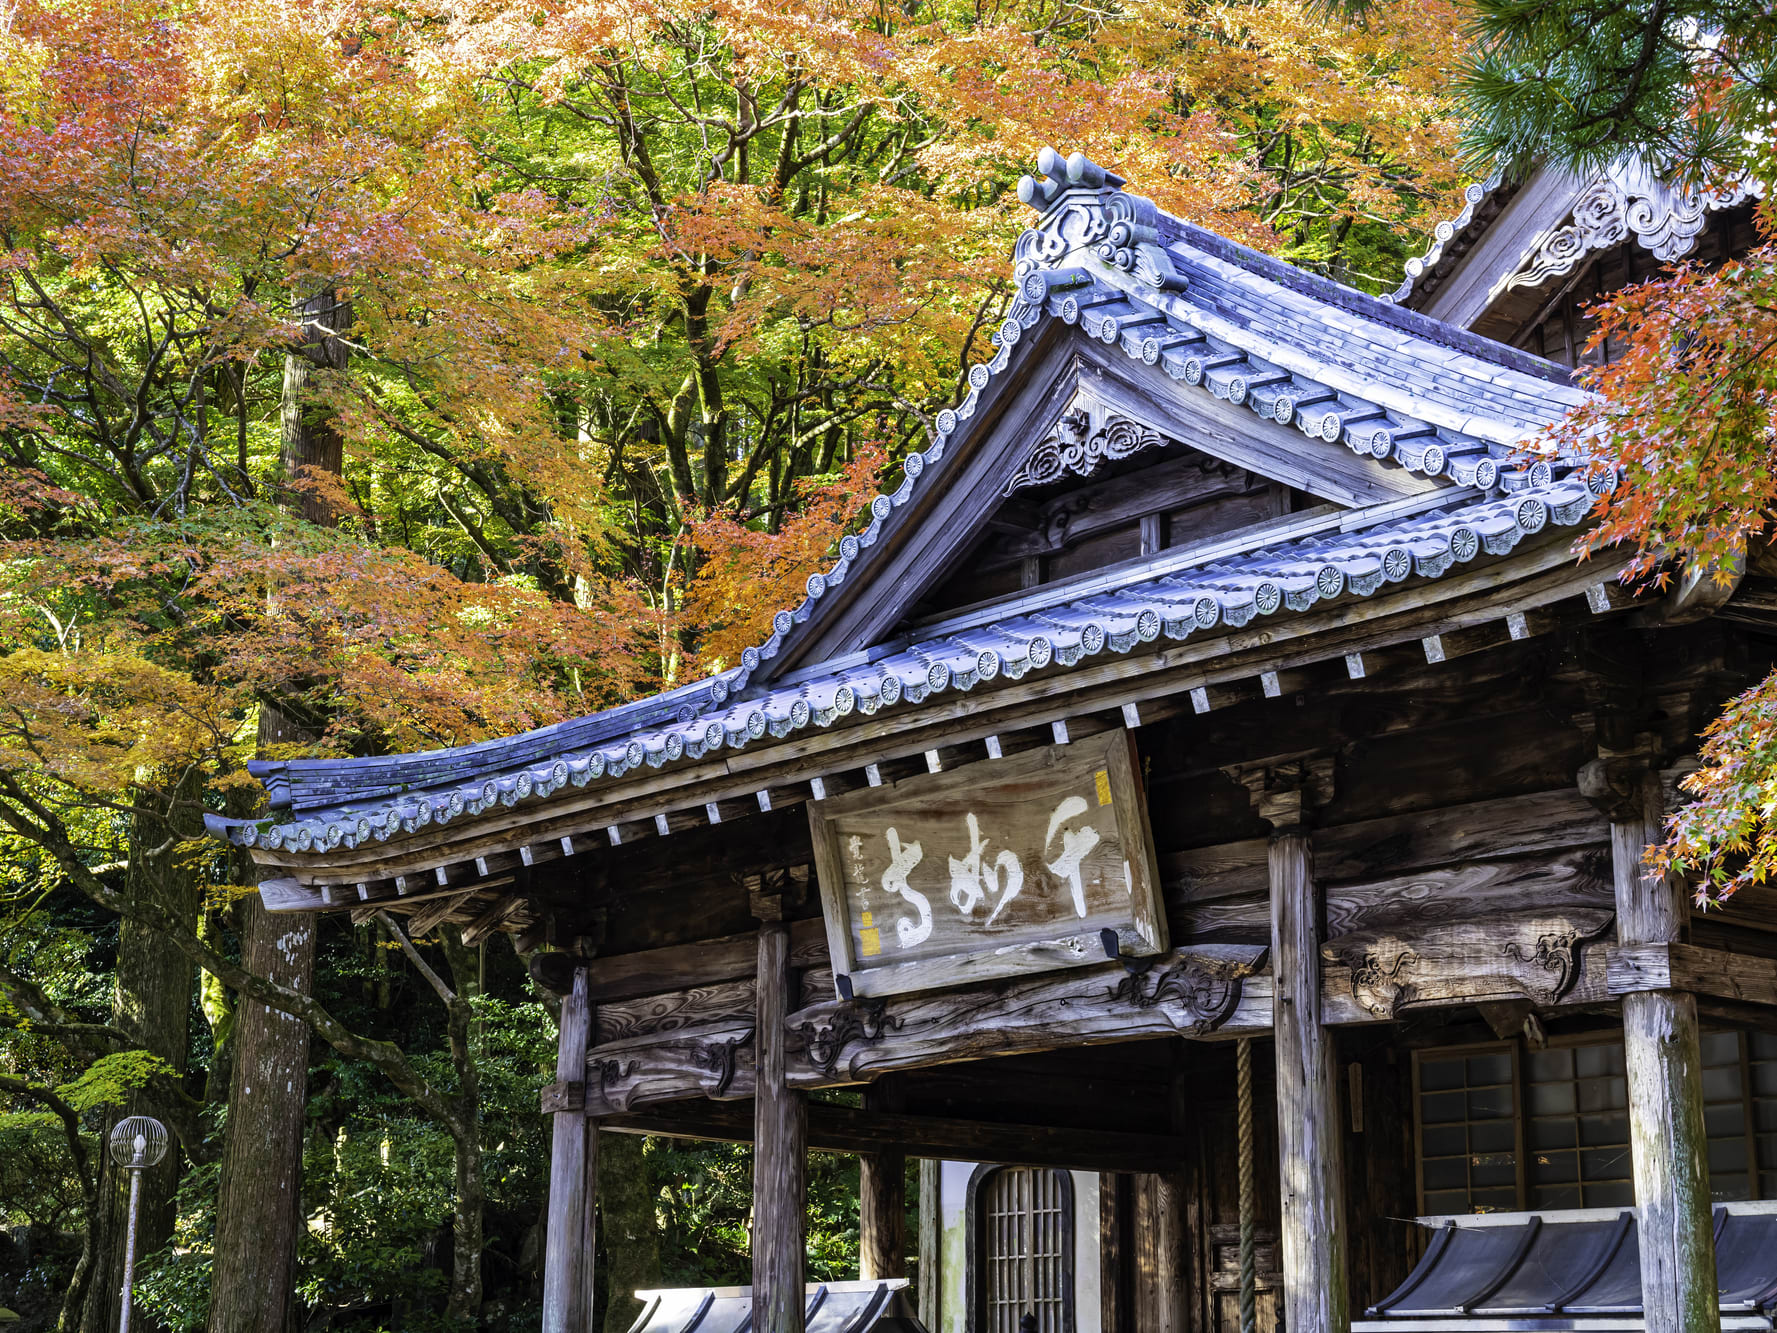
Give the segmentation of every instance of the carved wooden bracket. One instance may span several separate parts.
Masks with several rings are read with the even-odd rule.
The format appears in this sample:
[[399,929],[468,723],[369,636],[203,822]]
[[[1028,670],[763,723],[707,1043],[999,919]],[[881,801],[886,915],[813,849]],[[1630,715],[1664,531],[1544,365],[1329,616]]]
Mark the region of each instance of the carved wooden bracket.
[[713,1100],[723,1100],[733,1084],[737,1065],[737,1054],[744,1048],[750,1048],[754,1040],[755,1029],[749,1028],[745,1032],[726,1040],[693,1043],[693,1061],[715,1075],[714,1082],[705,1086],[705,1094]]
[[1280,832],[1302,827],[1313,810],[1330,802],[1334,792],[1334,758],[1329,755],[1304,752],[1228,767],[1222,770],[1227,776],[1247,787],[1256,813]]
[[753,1027],[749,1025],[682,1032],[624,1043],[619,1047],[594,1048],[588,1055],[588,1079],[585,1103],[588,1115],[623,1113],[641,1106],[699,1096],[721,1101],[753,1095]]
[[1256,970],[1264,958],[1262,954],[1246,962],[1222,958],[1174,955],[1170,961],[1123,976],[1109,991],[1110,1000],[1161,1013],[1180,1032],[1201,1036],[1221,1026],[1237,1009],[1242,989],[1242,979]]
[[1360,1007],[1379,1018],[1395,1018],[1403,1009],[1524,998],[1540,1006],[1554,1005],[1573,988],[1580,970],[1582,946],[1605,933],[1615,918],[1609,911],[1578,911],[1556,916],[1529,918],[1506,922],[1458,922],[1421,929],[1409,935],[1381,931],[1354,933],[1331,940],[1321,950],[1326,961],[1349,969],[1352,997]]
[[[824,1075],[833,1075],[847,1047],[854,1044],[872,1044],[881,1040],[886,1031],[901,1028],[902,1019],[887,1015],[887,1001],[879,998],[848,1001],[836,1006],[823,1016],[800,1023],[793,1029],[810,1064]],[[799,1043],[792,1041],[792,1050]]]

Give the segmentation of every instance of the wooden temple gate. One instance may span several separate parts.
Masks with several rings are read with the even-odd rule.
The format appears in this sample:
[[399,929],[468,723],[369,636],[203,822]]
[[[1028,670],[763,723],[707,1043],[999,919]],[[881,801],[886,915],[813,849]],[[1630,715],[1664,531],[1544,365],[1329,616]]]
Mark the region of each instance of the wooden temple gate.
[[[389,911],[516,935],[538,981],[563,996],[548,1227],[545,1333],[590,1329],[599,1129],[753,1142],[753,1328],[802,1333],[807,1152],[861,1154],[864,1276],[905,1274],[903,1167],[908,1157],[1096,1172],[1099,1269],[1055,1327],[1214,1333],[1252,1323],[1303,1333],[1465,1326],[1493,1292],[1437,1318],[1406,1310],[1409,1273],[1488,1238],[1415,1226],[1425,1214],[1523,1213],[1524,1246],[1601,1206],[1634,1207],[1640,1304],[1629,1324],[1576,1323],[1555,1301],[1526,1327],[1720,1328],[1710,1167],[1753,1212],[1777,1191],[1777,1094],[1754,1036],[1777,1028],[1777,940],[1768,899],[1698,916],[1682,883],[1648,874],[1641,859],[1712,711],[1770,668],[1773,560],[1637,599],[1569,550],[1607,476],[1570,457],[1525,458],[1516,447],[1579,398],[1559,368],[1289,269],[1161,213],[1086,160],[1049,155],[1022,192],[1039,217],[1018,248],[1019,295],[966,396],[764,645],[719,678],[524,737],[432,755],[263,766],[276,816],[212,827],[254,851],[274,909]],[[1705,1028],[1738,1041],[1741,1162],[1705,1087]],[[1619,1051],[1622,1072],[1585,1085],[1568,1112],[1549,1062],[1564,1052]],[[965,1308],[944,1311],[943,1329],[994,1330],[985,1260],[966,1250]]]

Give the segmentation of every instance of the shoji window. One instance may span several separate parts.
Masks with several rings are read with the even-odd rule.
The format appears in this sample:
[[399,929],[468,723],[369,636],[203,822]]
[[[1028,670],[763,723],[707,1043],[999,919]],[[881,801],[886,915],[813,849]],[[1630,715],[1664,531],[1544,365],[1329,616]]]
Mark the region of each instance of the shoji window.
[[[1633,1166],[1628,1134],[1626,1073],[1621,1042],[1556,1042],[1539,1051],[1516,1041],[1416,1052],[1413,1066],[1421,1215],[1633,1205]],[[1718,1201],[1777,1197],[1777,1035],[1728,1031],[1702,1034],[1703,1086],[1713,1197]]]

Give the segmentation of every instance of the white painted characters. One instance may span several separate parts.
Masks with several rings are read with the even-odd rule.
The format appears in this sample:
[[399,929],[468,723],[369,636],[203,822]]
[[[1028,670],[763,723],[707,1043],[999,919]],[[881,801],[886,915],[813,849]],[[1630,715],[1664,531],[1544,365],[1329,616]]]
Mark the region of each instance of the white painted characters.
[[911,948],[925,941],[933,931],[933,919],[929,898],[909,886],[908,875],[923,858],[923,848],[917,840],[902,845],[895,827],[885,830],[891,860],[881,879],[883,890],[899,895],[915,909],[918,915],[917,923],[905,916],[896,921],[896,935],[901,948]]
[[[948,900],[961,920],[982,929],[994,926],[1025,890],[1027,877],[1022,858],[1010,845],[995,850],[991,833],[984,835],[978,815],[972,811],[963,816],[969,845],[963,857],[947,856],[949,879]],[[1088,914],[1082,867],[1086,859],[1104,840],[1098,829],[1084,819],[1092,805],[1085,797],[1070,794],[1059,801],[1051,812],[1041,848],[1025,850],[1043,857],[1045,866],[1067,890],[1075,916],[1083,920]],[[895,924],[895,938],[903,950],[928,941],[935,929],[931,896],[911,885],[909,877],[925,858],[920,840],[902,841],[897,827],[884,830],[890,862],[879,878],[881,887],[913,908],[916,916],[903,915]],[[867,911],[870,882],[866,875],[860,840],[853,834],[848,846],[853,878],[860,890],[860,906]],[[984,918],[977,913],[983,906],[989,908]]]
[[1062,835],[1062,851],[1058,859],[1047,864],[1051,872],[1069,883],[1077,916],[1086,917],[1085,895],[1080,872],[1081,861],[1100,843],[1100,835],[1091,824],[1069,829],[1063,826],[1085,814],[1090,807],[1083,797],[1069,796],[1059,803],[1050,818],[1044,844],[1045,855],[1059,830]]
[[965,859],[948,858],[951,879],[950,900],[965,918],[971,918],[975,909],[986,898],[993,900],[995,905],[985,924],[991,925],[1009,903],[1022,891],[1024,880],[1022,863],[1014,852],[1007,848],[1000,851],[990,864],[984,861],[987,842],[980,834],[978,817],[972,812],[965,815],[971,847]]

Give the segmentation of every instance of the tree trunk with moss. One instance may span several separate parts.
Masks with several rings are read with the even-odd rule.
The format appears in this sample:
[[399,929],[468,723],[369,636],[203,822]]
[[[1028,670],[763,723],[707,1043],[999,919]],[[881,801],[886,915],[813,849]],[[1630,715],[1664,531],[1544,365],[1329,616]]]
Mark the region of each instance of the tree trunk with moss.
[[[112,1020],[140,1048],[182,1073],[186,1067],[195,971],[189,959],[169,947],[151,928],[126,920],[120,925]],[[203,836],[194,811],[180,809],[181,802],[196,802],[198,783],[195,774],[169,794],[138,791],[138,813],[131,818],[125,894],[134,903],[155,904],[189,925],[196,925],[202,896],[199,882],[179,843]],[[120,1319],[124,1251],[128,1217],[129,1173],[113,1166],[108,1155],[101,1154],[93,1253],[80,1320],[81,1333],[112,1333]],[[176,1194],[184,1159],[175,1145],[159,1165],[142,1172],[137,1232],[138,1260],[164,1247],[172,1237],[176,1214]],[[167,1116],[150,1091],[137,1091],[103,1121],[105,1136],[121,1118],[136,1114]],[[153,1333],[159,1325],[139,1314],[132,1325],[142,1333]]]
[[[309,1026],[284,1012],[243,999],[234,1021],[228,1126],[218,1203],[209,1333],[286,1333],[293,1327],[297,1245],[301,1232],[302,1129],[310,1042]],[[332,527],[335,515],[312,492],[289,485],[316,471],[338,475],[343,465],[343,440],[331,415],[314,403],[314,372],[344,369],[348,350],[338,334],[350,323],[350,311],[329,287],[301,305],[305,341],[286,357],[281,409],[282,427],[281,465],[284,503],[310,522]],[[239,905],[244,967],[291,989],[312,994],[316,929],[313,914],[270,913],[252,896]],[[272,702],[262,702],[257,746],[262,755],[314,739],[315,730]]]

